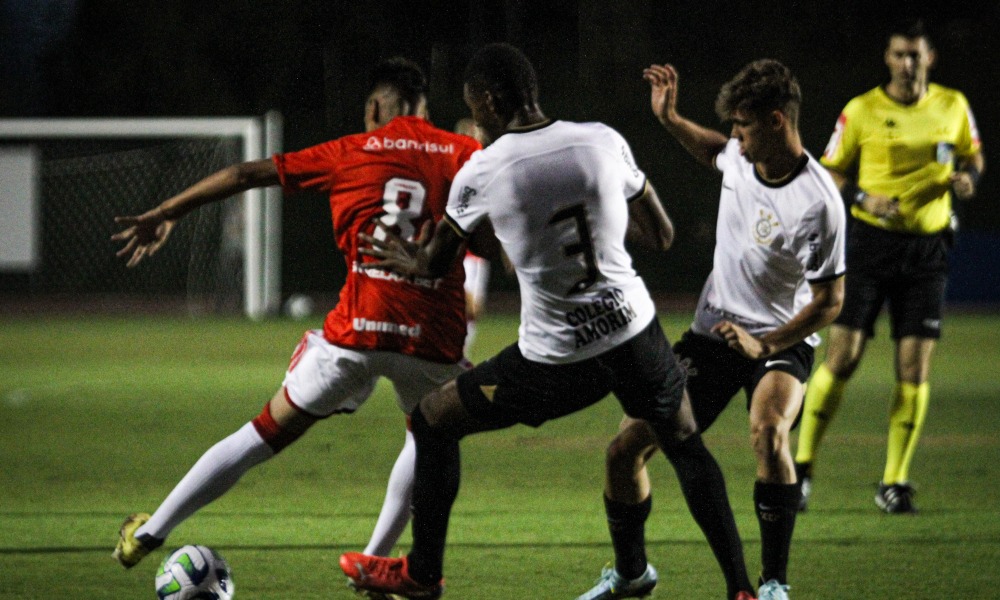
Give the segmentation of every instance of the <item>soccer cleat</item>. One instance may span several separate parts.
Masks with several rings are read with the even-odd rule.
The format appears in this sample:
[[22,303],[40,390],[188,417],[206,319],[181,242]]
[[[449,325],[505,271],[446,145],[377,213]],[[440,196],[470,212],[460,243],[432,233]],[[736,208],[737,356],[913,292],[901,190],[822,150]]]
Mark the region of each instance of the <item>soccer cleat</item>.
[[657,572],[652,565],[647,564],[645,572],[636,579],[628,580],[619,575],[615,568],[607,566],[602,569],[601,576],[590,590],[580,596],[575,600],[610,600],[624,598],[641,598],[649,595],[657,584]]
[[875,501],[879,508],[888,514],[914,514],[918,512],[913,500],[916,493],[915,489],[907,483],[899,483],[887,485],[883,483],[880,483],[875,497]]
[[743,591],[739,591],[734,599],[735,600],[758,600],[753,596],[749,592]]
[[147,513],[133,513],[126,518],[119,530],[119,538],[112,556],[116,560],[127,569],[137,564],[148,554],[163,544],[163,540],[159,540],[148,535],[137,538],[135,534],[136,530],[149,520],[152,516]]
[[776,579],[772,579],[759,586],[757,600],[789,600],[788,591],[790,586],[779,583]]
[[357,591],[364,593],[378,593],[394,595],[413,600],[435,600],[443,594],[443,585],[441,581],[431,585],[422,584],[412,579],[408,573],[408,557],[395,558],[372,556],[354,552],[349,552],[341,555],[339,563],[342,570],[349,579],[348,585]]
[[794,466],[798,482],[800,483],[800,487],[801,493],[797,509],[800,512],[806,512],[811,491],[812,486],[811,482],[812,478],[811,475],[812,467],[811,463],[798,463],[796,462]]

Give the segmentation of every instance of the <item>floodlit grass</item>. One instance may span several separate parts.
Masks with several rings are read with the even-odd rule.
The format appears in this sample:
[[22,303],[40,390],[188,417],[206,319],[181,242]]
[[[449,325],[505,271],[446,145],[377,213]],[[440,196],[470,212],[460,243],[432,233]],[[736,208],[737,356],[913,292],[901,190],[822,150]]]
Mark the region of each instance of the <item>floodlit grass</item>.
[[[152,510],[203,451],[253,417],[276,389],[304,324],[280,320],[252,323],[236,319],[41,317],[0,321],[0,599],[153,599],[153,574],[163,550],[125,572],[110,557],[120,520],[131,511]],[[955,598],[996,599],[1000,550],[1000,423],[994,374],[1000,361],[1000,317],[951,315],[936,357],[929,419],[912,473],[919,490],[917,517],[879,514],[872,499],[882,468],[892,364],[884,328],[872,345],[822,449],[810,511],[799,518],[790,568],[793,598],[828,599]],[[601,501],[603,448],[616,429],[621,410],[608,400],[591,409],[534,430],[524,426],[463,441],[464,478],[451,525],[446,566],[447,598],[479,600],[496,598],[569,599],[588,588],[611,555]],[[198,542],[216,548],[231,562],[239,599],[353,599],[336,564],[339,553],[364,547],[381,503],[385,482],[402,440],[403,422],[387,385],[382,385],[358,415],[331,418],[275,459],[248,474],[230,493],[174,531],[166,547]],[[705,541],[687,512],[668,464],[660,457],[653,466],[654,511],[648,525],[649,556],[664,576],[655,597],[723,598],[722,578]],[[758,531],[750,500],[754,468],[747,441],[744,402],[740,396],[705,438],[724,469],[752,575],[759,567]],[[516,338],[516,317],[490,316],[483,320],[474,358],[485,358]],[[663,318],[668,335],[675,340],[689,321],[687,316]]]

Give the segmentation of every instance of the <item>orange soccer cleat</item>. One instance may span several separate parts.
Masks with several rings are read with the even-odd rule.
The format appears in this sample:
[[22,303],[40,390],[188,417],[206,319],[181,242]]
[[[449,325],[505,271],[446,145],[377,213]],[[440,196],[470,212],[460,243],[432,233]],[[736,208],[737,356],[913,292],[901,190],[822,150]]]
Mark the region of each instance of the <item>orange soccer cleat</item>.
[[356,590],[378,592],[396,595],[413,600],[436,600],[443,594],[443,580],[431,585],[422,584],[409,577],[407,557],[396,558],[373,556],[355,552],[341,554],[340,567],[349,579],[349,585]]

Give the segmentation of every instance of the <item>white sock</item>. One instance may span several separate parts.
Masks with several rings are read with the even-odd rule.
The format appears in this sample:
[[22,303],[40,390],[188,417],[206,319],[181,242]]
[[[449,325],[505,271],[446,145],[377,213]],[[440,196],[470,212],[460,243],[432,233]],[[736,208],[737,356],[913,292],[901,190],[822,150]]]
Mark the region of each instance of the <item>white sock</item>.
[[463,354],[467,359],[469,356],[469,352],[475,340],[477,328],[475,319],[471,321],[467,321],[466,325],[467,329],[463,350]]
[[364,554],[387,557],[404,531],[411,517],[411,502],[414,479],[416,448],[412,433],[407,429],[404,445],[392,469],[388,483],[386,496],[377,522],[368,546],[364,549]]
[[136,535],[150,535],[163,541],[175,527],[198,510],[224,494],[251,468],[271,458],[275,454],[261,437],[252,423],[247,423],[242,428],[216,444],[206,452],[202,456],[175,487],[148,521],[136,531]]

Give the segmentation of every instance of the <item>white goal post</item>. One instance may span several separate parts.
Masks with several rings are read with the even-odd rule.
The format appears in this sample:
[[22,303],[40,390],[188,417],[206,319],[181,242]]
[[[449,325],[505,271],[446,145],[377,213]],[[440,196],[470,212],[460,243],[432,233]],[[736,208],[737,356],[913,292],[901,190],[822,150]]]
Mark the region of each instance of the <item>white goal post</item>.
[[[40,141],[53,140],[150,140],[221,139],[238,140],[239,150],[234,153],[238,162],[266,158],[282,150],[282,119],[278,112],[269,112],[264,117],[130,118],[32,118],[0,119],[0,145],[22,144],[27,148]],[[281,267],[281,191],[277,186],[245,191],[242,202],[242,304],[245,314],[255,319],[276,313],[280,305]],[[142,198],[151,205],[154,198]],[[15,222],[7,227],[18,227]]]

